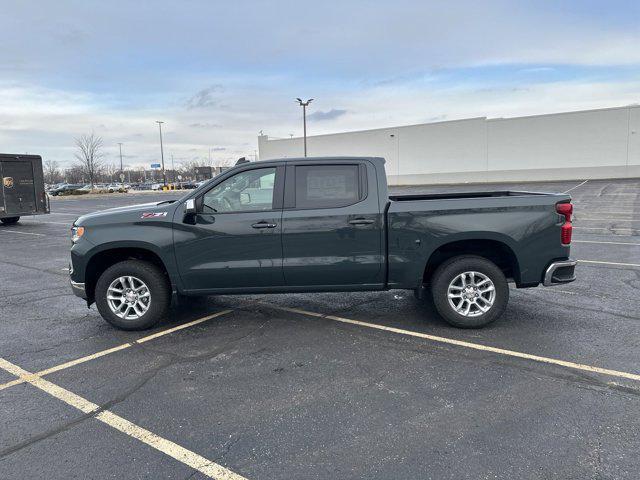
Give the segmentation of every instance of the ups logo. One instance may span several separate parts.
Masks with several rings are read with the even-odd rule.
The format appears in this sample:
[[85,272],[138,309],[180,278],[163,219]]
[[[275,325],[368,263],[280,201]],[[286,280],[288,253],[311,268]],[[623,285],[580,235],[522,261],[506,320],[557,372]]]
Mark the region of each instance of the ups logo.
[[4,177],[3,180],[3,184],[4,188],[13,188],[14,184],[14,179],[11,177]]

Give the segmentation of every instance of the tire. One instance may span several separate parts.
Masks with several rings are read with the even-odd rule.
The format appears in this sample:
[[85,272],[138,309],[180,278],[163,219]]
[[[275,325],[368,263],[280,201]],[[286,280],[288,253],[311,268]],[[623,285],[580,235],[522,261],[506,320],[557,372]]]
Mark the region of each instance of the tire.
[[[509,296],[509,288],[504,273],[492,262],[483,257],[466,255],[452,258],[439,266],[432,278],[432,298],[437,311],[448,324],[460,328],[478,328],[483,327],[493,322],[500,317],[506,308]],[[450,291],[454,298],[449,298]]]
[[[158,267],[152,263],[138,260],[130,260],[117,263],[106,269],[98,279],[95,289],[95,299],[97,308],[102,317],[110,324],[120,329],[127,330],[141,330],[150,328],[155,325],[166,315],[171,299],[171,290],[169,282],[164,272]],[[109,292],[112,297],[130,298],[114,292],[131,290],[129,277],[133,279],[133,285],[139,289],[134,305],[130,305],[126,302],[115,300],[110,301],[107,297]],[[125,314],[129,313],[126,318],[115,313],[114,307],[121,306]],[[126,287],[122,288],[121,278],[124,278]],[[148,297],[148,304],[145,303],[144,297]],[[142,289],[141,284],[147,287]],[[115,290],[110,290],[111,286]]]
[[19,221],[20,217],[18,216],[16,217],[8,217],[0,219],[1,222],[6,225],[11,225],[15,224]]

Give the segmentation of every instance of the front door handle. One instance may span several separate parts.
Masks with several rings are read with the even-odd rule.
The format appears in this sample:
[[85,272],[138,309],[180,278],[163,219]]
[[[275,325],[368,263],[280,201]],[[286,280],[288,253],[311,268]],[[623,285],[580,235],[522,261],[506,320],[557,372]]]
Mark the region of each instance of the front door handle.
[[278,227],[276,223],[260,222],[259,222],[257,223],[252,224],[252,228],[257,229],[274,228]]
[[349,221],[349,224],[354,225],[369,225],[374,223],[374,220],[370,219],[359,218],[357,219],[356,219]]

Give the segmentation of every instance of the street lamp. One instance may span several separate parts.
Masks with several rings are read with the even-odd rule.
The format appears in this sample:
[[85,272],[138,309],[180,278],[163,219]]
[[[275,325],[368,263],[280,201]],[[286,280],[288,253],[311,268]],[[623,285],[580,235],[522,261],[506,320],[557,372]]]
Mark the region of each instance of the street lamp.
[[120,155],[120,175],[121,183],[123,182],[124,178],[123,166],[122,147],[123,143],[122,142],[118,142]]
[[307,145],[306,124],[306,108],[313,100],[313,98],[309,99],[305,102],[301,99],[300,98],[296,98],[296,99],[299,104],[299,105],[303,107],[303,126],[304,148],[304,157],[307,157]]
[[162,167],[163,179],[163,183],[166,188],[167,185],[165,167],[164,161],[163,150],[162,131],[162,127],[163,121],[156,121],[157,124],[158,122],[159,128],[160,137],[161,157]]

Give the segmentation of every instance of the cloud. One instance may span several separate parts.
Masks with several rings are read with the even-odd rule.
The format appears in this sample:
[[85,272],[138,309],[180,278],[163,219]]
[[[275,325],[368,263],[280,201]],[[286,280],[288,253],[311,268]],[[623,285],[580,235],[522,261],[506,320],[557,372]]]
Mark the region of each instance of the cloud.
[[214,147],[213,150],[215,152],[224,151],[228,150],[224,147]]
[[201,123],[197,122],[199,123],[192,123],[188,126],[192,128],[205,129],[222,128],[222,126],[218,124],[210,123]]
[[223,90],[222,85],[213,85],[199,91],[186,101],[186,108],[189,109],[208,108],[217,106],[220,104],[218,99],[214,95],[214,94]]
[[317,111],[307,116],[308,119],[312,121],[321,121],[332,120],[340,117],[346,114],[348,110],[342,109],[332,109],[327,111]]

